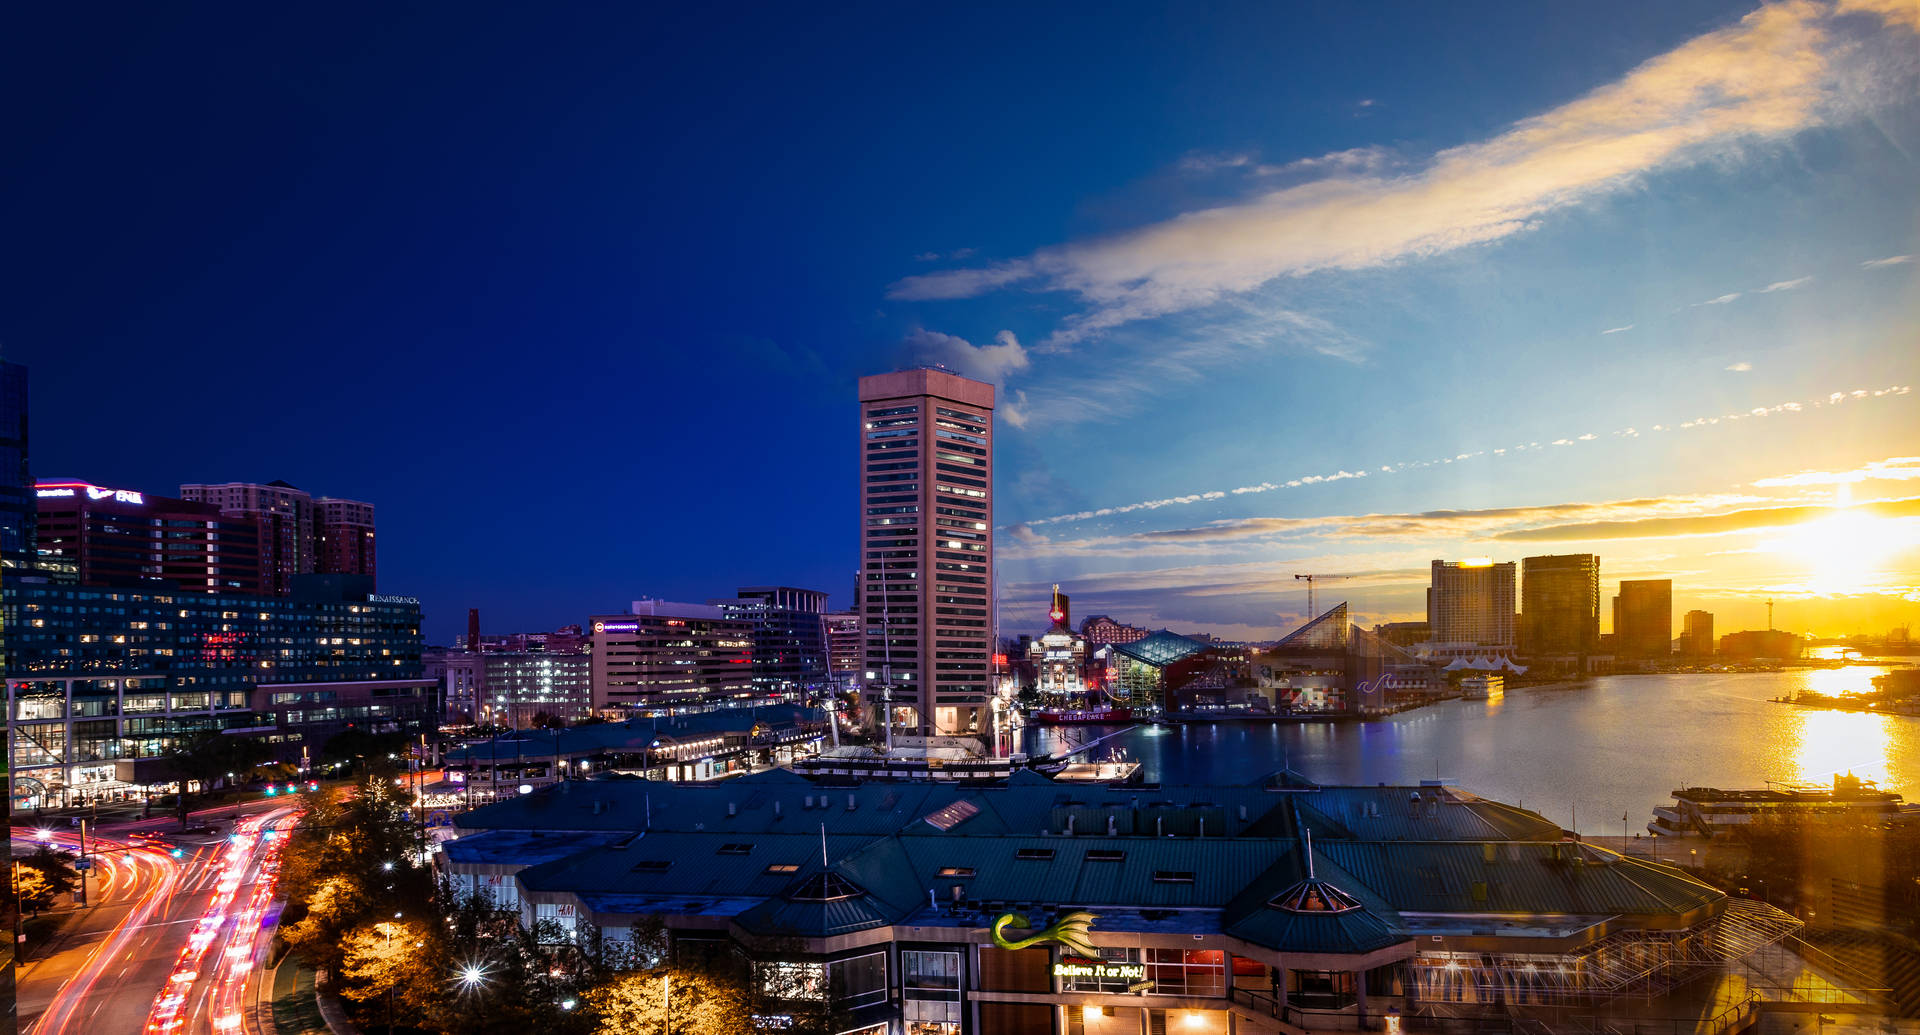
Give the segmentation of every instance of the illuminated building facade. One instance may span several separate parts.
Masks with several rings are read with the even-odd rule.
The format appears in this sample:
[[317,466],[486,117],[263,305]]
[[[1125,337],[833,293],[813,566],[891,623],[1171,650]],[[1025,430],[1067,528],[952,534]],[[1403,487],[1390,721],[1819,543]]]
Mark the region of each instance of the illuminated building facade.
[[1069,600],[1055,585],[1048,615],[1052,623],[1047,632],[1029,645],[1028,657],[1034,676],[1036,690],[1045,698],[1078,697],[1090,689],[1085,678],[1088,653],[1087,641],[1072,631],[1069,621]]
[[720,607],[646,599],[633,602],[631,613],[596,616],[591,619],[591,688],[594,711],[603,713],[707,703],[753,696],[754,622],[728,616]]
[[[9,634],[7,684],[12,790],[16,807],[57,804],[78,796],[118,795],[144,783],[165,782],[160,763],[167,751],[203,731],[243,730],[268,742],[284,761],[314,755],[326,739],[350,723],[375,731],[428,729],[437,720],[437,696],[421,671],[420,609],[416,600],[370,594],[364,581],[313,575],[295,582],[291,597],[23,583],[9,585],[0,616]],[[313,684],[330,696],[313,698],[302,708],[272,695],[294,693],[289,684]]]
[[735,599],[717,599],[708,601],[728,616],[750,622],[753,628],[753,679],[756,689],[771,693],[792,693],[823,685],[829,679],[825,618],[827,594],[819,591],[780,586],[740,588]]
[[316,498],[287,482],[277,480],[266,484],[237,482],[210,484],[183,484],[180,489],[182,499],[214,505],[226,516],[250,518],[258,523],[263,588],[281,596],[290,593],[293,579],[302,574],[321,573],[376,577],[374,505],[335,497]]
[[[866,637],[864,669],[882,684],[891,679],[891,729],[913,736],[978,735],[989,731],[993,629],[993,386],[941,370],[917,369],[860,378],[861,614]],[[880,700],[885,692],[875,688],[868,699]]]
[[1664,660],[1670,656],[1673,631],[1672,614],[1672,579],[1653,580],[1623,580],[1619,585],[1620,591],[1613,601],[1613,625],[1615,652],[1619,657],[1646,660]]
[[1600,607],[1600,559],[1594,554],[1530,556],[1521,561],[1521,621],[1519,647],[1524,653],[1534,656],[1569,656],[1590,654],[1598,650]]
[[1136,642],[1151,635],[1151,631],[1119,622],[1105,615],[1094,615],[1082,622],[1081,637],[1092,647],[1096,648],[1107,644]]
[[828,664],[831,677],[836,683],[844,686],[860,677],[863,662],[862,621],[858,611],[829,612],[824,617],[827,640]]
[[329,497],[322,497],[315,501],[315,570],[321,572],[358,575],[374,578],[377,574],[374,505],[365,502]]
[[34,488],[38,513],[37,548],[43,560],[73,573],[81,585],[130,587],[157,580],[170,582],[187,591],[214,593],[258,593],[262,586],[258,526],[250,519],[224,516],[215,506],[73,481],[38,482]]
[[1452,562],[1436,559],[1431,562],[1431,581],[1428,593],[1428,621],[1432,643],[1443,645],[1459,645],[1497,652],[1511,652],[1515,646],[1515,564],[1511,562],[1495,563],[1485,558]]

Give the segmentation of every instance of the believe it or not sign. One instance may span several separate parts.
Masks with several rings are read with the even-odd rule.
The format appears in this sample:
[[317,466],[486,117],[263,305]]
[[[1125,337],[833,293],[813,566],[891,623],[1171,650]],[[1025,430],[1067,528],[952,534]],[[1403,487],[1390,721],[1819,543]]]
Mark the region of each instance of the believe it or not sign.
[[1146,973],[1145,965],[1140,963],[1112,962],[1060,962],[1053,965],[1052,970],[1053,976],[1060,978],[1077,979],[1138,981],[1144,978]]

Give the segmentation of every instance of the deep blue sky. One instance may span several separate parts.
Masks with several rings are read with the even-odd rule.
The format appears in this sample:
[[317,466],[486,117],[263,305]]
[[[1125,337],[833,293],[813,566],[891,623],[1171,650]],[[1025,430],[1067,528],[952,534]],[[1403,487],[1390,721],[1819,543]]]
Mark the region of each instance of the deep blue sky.
[[[1104,258],[1035,261],[1049,272],[1014,286],[927,293],[901,279],[1026,261],[1300,183],[1389,187],[1635,75],[1664,54],[1713,74],[1693,40],[1748,32],[1750,3],[1645,5],[1159,5],[1040,10],[1029,4],[706,7],[663,14],[636,6],[39,7],[15,13],[2,77],[10,104],[0,351],[32,367],[35,472],[166,493],[183,481],[273,480],[378,504],[383,591],[420,595],[435,639],[448,639],[478,605],[490,630],[551,627],[647,594],[697,600],[761,582],[825,588],[844,606],[854,570],[853,378],[916,358],[944,358],[1002,381],[1026,423],[1001,426],[1000,517],[1009,525],[1103,507],[1718,413],[1913,381],[1914,264],[1860,265],[1920,251],[1909,31],[1863,14],[1818,15],[1820,37],[1782,46],[1829,60],[1830,70],[1718,125],[1717,100],[1682,114],[1707,128],[1680,154],[1583,182],[1473,244],[1428,240],[1394,251],[1287,261],[1245,281],[1238,265],[1201,285],[1212,292],[1086,333],[1061,331],[1118,304],[1101,290],[1190,286],[1181,263],[1235,247],[1226,239],[1148,246],[1156,273],[1105,273]],[[1154,624],[1263,631],[1300,609],[1280,564],[1360,563],[1334,532],[1304,548],[1281,537],[1165,554],[1108,538],[1237,520],[1559,504],[1701,495],[1812,466],[1837,470],[1920,450],[1911,394],[1738,439],[1611,453],[1575,479],[1564,464],[1484,466],[1457,478],[1421,473],[1158,508],[1132,516],[1025,527],[1002,567],[1010,602],[1052,579],[1084,579],[1075,601]],[[1413,537],[1378,565],[1375,617],[1406,609],[1417,586],[1391,575],[1424,555],[1535,552]],[[1731,608],[1789,572],[1714,575]],[[1705,570],[1653,548],[1632,563],[1684,577]],[[974,352],[1004,330],[1022,342],[1017,366]],[[1260,263],[1321,225],[1267,230]],[[1891,83],[1892,100],[1852,88],[1863,78]]]

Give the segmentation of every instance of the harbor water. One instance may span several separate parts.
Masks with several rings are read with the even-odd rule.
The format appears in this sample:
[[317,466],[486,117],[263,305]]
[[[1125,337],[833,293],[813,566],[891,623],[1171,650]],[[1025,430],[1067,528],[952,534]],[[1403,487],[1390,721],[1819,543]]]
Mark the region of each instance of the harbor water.
[[1772,701],[1805,690],[1835,695],[1870,690],[1869,679],[1887,669],[1857,664],[1845,668],[1753,673],[1615,675],[1569,689],[1514,689],[1493,700],[1452,700],[1369,722],[1194,723],[1173,727],[1027,728],[1023,747],[1032,754],[1061,752],[1099,738],[1082,758],[1103,759],[1116,750],[1141,763],[1143,779],[1167,784],[1242,783],[1286,766],[1324,783],[1412,783],[1436,777],[1484,796],[1523,805],[1569,827],[1598,834],[1644,833],[1654,807],[1668,803],[1675,787],[1759,788],[1770,781],[1830,785],[1835,774],[1850,772],[1914,800],[1920,798],[1920,717],[1817,710]]

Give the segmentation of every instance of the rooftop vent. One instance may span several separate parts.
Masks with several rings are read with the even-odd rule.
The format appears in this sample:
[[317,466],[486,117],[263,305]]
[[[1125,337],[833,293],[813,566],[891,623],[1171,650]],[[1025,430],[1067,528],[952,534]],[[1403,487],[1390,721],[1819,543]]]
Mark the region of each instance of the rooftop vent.
[[1085,859],[1089,861],[1112,862],[1123,862],[1126,854],[1123,850],[1099,849],[1090,849],[1085,854]]
[[672,864],[672,860],[642,860],[635,863],[632,867],[632,872],[641,873],[663,873],[668,871]]
[[1052,861],[1055,857],[1055,850],[1051,848],[1018,848],[1015,854],[1016,860],[1035,861]]
[[1175,884],[1185,884],[1192,885],[1195,881],[1195,873],[1190,871],[1155,870],[1153,877],[1154,883]]
[[724,843],[717,849],[716,854],[723,855],[736,855],[740,856],[749,855],[753,847],[752,843]]

